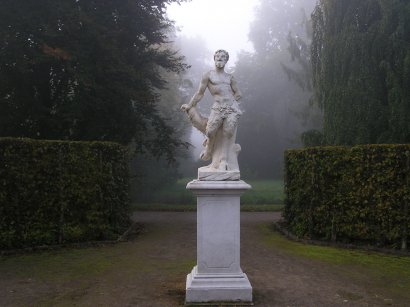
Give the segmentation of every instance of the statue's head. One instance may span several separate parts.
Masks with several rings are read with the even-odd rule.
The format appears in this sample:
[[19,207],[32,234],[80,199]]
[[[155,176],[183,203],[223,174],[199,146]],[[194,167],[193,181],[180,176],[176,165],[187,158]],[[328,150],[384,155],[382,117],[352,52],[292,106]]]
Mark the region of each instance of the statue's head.
[[225,56],[226,60],[226,63],[229,59],[229,54],[226,50],[221,49],[217,50],[214,54],[214,61],[215,59],[217,54],[220,54]]
[[226,51],[222,49],[218,49],[214,54],[214,58],[215,64],[218,68],[223,68],[228,61],[229,59],[229,53]]

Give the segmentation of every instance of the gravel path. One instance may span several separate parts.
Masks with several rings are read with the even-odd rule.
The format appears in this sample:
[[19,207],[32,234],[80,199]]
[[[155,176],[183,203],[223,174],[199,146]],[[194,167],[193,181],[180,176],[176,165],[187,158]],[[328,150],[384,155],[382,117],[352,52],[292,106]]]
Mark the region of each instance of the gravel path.
[[[254,306],[384,306],[392,304],[392,300],[373,293],[367,289],[361,278],[356,281],[350,279],[350,275],[344,273],[345,267],[339,270],[337,266],[295,256],[289,254],[264,243],[266,234],[262,230],[262,225],[266,225],[280,219],[280,213],[259,213],[242,212],[241,217],[241,267],[248,276],[253,287],[254,299]],[[135,215],[136,220],[145,224],[148,237],[151,230],[161,227],[167,232],[172,233],[172,243],[158,237],[156,246],[162,246],[167,251],[172,250],[176,253],[196,258],[196,213],[176,213],[140,212]],[[180,300],[184,298],[184,293],[179,289]],[[169,301],[166,305],[172,306],[177,303]],[[185,280],[181,281],[183,288]]]
[[[136,212],[133,217],[135,221],[144,224],[144,231],[133,240],[119,244],[79,249],[67,249],[27,255],[19,255],[0,258],[0,306],[122,306],[157,307],[175,307],[184,305],[186,275],[190,272],[196,261],[196,212]],[[248,276],[253,287],[254,305],[263,307],[278,306],[410,306],[409,302],[395,298],[380,286],[384,282],[372,283],[367,271],[362,271],[357,267],[313,260],[288,251],[276,241],[271,240],[275,236],[267,226],[280,218],[280,213],[253,213],[243,212],[241,216],[241,267]],[[282,243],[289,246],[289,242],[282,239]]]

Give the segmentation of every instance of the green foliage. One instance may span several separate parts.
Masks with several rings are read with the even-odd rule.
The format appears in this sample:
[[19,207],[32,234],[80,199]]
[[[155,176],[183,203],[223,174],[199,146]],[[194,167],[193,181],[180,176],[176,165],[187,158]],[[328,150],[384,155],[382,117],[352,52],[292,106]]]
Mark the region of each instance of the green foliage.
[[167,32],[172,26],[165,13],[166,5],[179,0],[99,1],[49,0],[3,0],[0,18],[0,136],[27,137],[43,139],[90,140],[116,141],[125,145],[134,139],[138,152],[147,151],[154,154],[166,153],[170,159],[181,141],[173,135],[173,128],[165,122],[156,108],[158,97],[156,89],[164,87],[165,83],[160,69],[175,72],[182,71],[186,66],[168,44]]
[[0,138],[0,248],[18,248],[30,246],[115,238],[128,226],[128,170],[126,149],[119,144],[104,142],[88,142],[42,141],[26,139]]
[[398,0],[365,0],[361,1],[351,0],[340,1],[336,0],[320,0],[312,16],[314,33],[312,47],[312,62],[316,100],[324,111],[324,135],[326,144],[337,145],[346,145],[372,143],[410,143],[410,2]]
[[286,166],[285,192],[286,196],[284,216],[291,231],[301,237],[317,238],[330,240],[362,242],[385,246],[406,248],[409,236],[410,222],[409,204],[410,200],[410,145],[364,145],[352,147],[314,147],[301,150],[291,150],[286,152],[285,160]]

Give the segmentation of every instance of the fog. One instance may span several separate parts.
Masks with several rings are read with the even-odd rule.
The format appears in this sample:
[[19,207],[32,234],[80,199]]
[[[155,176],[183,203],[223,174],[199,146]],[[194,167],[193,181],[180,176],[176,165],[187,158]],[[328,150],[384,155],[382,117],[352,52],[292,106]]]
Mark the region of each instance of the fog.
[[[311,30],[310,15],[313,10],[316,0],[242,0],[195,0],[191,2],[170,6],[168,13],[170,18],[174,20],[177,30],[176,44],[186,61],[191,67],[183,77],[189,81],[184,96],[184,103],[188,102],[197,88],[202,74],[213,67],[213,52],[217,49],[225,49],[231,54],[227,71],[233,73],[243,94],[240,105],[244,112],[239,123],[237,142],[241,145],[242,149],[239,159],[242,176],[246,178],[281,178],[283,174],[283,154],[286,149],[302,146],[301,135],[304,131],[321,128],[321,115],[319,110],[310,103],[312,99],[311,82],[310,53]],[[197,160],[202,147],[203,136],[193,128],[191,138],[193,159]],[[206,96],[199,104],[200,111],[208,116],[212,100],[208,92]]]
[[[175,21],[175,25],[178,37],[177,42],[182,54],[186,57],[187,61],[192,67],[186,76],[191,79],[193,85],[188,94],[192,96],[199,83],[200,78],[205,71],[213,68],[213,51],[220,49],[226,49],[230,54],[230,59],[226,66],[226,70],[232,72],[239,53],[243,51],[254,52],[253,46],[248,37],[251,22],[254,18],[255,8],[259,0],[195,0],[180,5],[173,3],[167,8],[167,13],[170,18]],[[192,128],[190,142],[192,145],[192,156],[195,158],[199,157],[201,151],[204,137],[198,130]],[[209,92],[207,91],[203,100],[199,106],[202,113],[208,113],[212,102]],[[192,97],[186,97],[187,100]]]
[[205,46],[211,50],[224,49],[229,51],[231,60],[227,67],[231,67],[237,61],[237,55],[241,50],[254,51],[252,43],[249,41],[248,36],[250,24],[254,17],[254,9],[259,0],[194,0],[180,5],[173,3],[167,8],[167,14],[174,21],[180,35],[189,38],[199,38],[203,40]]

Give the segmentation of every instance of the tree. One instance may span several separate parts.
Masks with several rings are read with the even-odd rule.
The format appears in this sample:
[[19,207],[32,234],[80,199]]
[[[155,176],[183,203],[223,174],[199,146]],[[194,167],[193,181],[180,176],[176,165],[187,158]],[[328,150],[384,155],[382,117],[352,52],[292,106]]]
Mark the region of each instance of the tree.
[[303,7],[298,0],[261,0],[259,5],[256,10],[255,19],[250,30],[249,36],[257,53],[264,56],[269,54],[276,50],[280,50],[284,51],[288,47],[289,37],[289,33],[303,38],[307,36],[306,30],[311,31],[304,26],[310,21],[306,16],[306,12],[310,13],[314,9],[315,0],[304,1]]
[[[187,140],[191,142],[191,125],[187,117],[186,113],[180,110],[181,105],[187,102],[191,98],[196,87],[204,70],[203,68],[206,50],[204,42],[198,38],[175,37],[175,34],[170,31],[167,36],[173,41],[174,48],[179,50],[184,56],[185,63],[189,64],[189,68],[182,73],[178,73],[162,71],[161,74],[167,81],[167,87],[158,91],[159,99],[157,104],[157,108],[161,116],[169,126],[173,127],[175,136],[181,140]],[[189,146],[189,151],[182,147],[178,148],[175,153],[176,163],[169,164],[165,157],[157,158],[153,157],[137,155],[131,163],[131,197],[133,201],[146,203],[154,200],[153,196],[161,189],[165,186],[172,184],[182,176],[191,177],[195,175],[193,171],[199,167],[194,164],[192,153],[194,146]],[[194,157],[198,158],[199,154]]]
[[312,59],[316,99],[324,111],[324,136],[326,144],[394,143],[410,142],[410,2],[399,0],[364,0],[360,1],[350,0],[339,1],[333,0],[320,0],[313,14],[314,35],[312,49]]
[[[131,175],[130,190],[132,200],[138,202],[148,202],[152,200],[152,196],[160,189],[167,185],[171,184],[181,177],[180,168],[180,161],[184,161],[183,165],[189,160],[187,147],[177,147],[174,153],[174,159],[172,163],[165,157],[154,157],[147,155],[137,155],[132,159],[130,171]],[[159,98],[157,104],[157,109],[160,115],[168,126],[173,128],[174,135],[177,139],[182,141],[189,140],[189,134],[191,126],[186,118],[186,115],[180,109],[184,94],[183,90],[184,84],[183,74],[163,71],[161,73],[167,81],[167,87],[158,91]]]
[[156,90],[164,87],[166,82],[161,75],[162,71],[179,72],[185,69],[182,59],[168,44],[166,32],[173,24],[165,15],[166,4],[182,0],[142,0],[134,1],[60,0],[3,0],[0,16],[0,135],[49,139],[92,140],[108,140],[128,144],[133,140],[139,152],[146,151],[156,154],[166,153],[170,159],[181,141],[174,137],[173,128],[166,123],[155,107],[159,97]]
[[253,176],[263,178],[281,177],[283,166],[283,152],[286,148],[300,146],[300,134],[313,126],[305,120],[311,94],[308,87],[309,78],[307,76],[310,71],[304,71],[301,62],[306,61],[305,66],[310,59],[306,57],[306,53],[301,54],[298,59],[294,47],[300,48],[302,40],[307,40],[306,27],[308,23],[305,12],[309,12],[314,5],[315,0],[305,2],[304,10],[298,1],[272,0],[262,0],[256,12],[255,20],[251,26],[249,37],[255,48],[255,53],[241,53],[235,68],[235,75],[243,93],[242,106],[245,112],[240,121],[238,132],[238,143],[244,148],[239,156],[242,172],[247,176]]
[[312,73],[311,56],[312,26],[312,20],[307,17],[304,7],[301,10],[301,19],[299,31],[295,33],[289,32],[287,39],[288,41],[288,47],[287,49],[291,57],[290,63],[281,63],[282,67],[287,75],[289,80],[293,80],[304,92],[307,92],[310,97],[308,102],[298,108],[294,113],[308,129],[301,134],[301,140],[304,146],[317,146],[323,144],[322,123],[323,115],[319,107],[315,102],[313,98],[313,90],[312,85],[313,77]]

